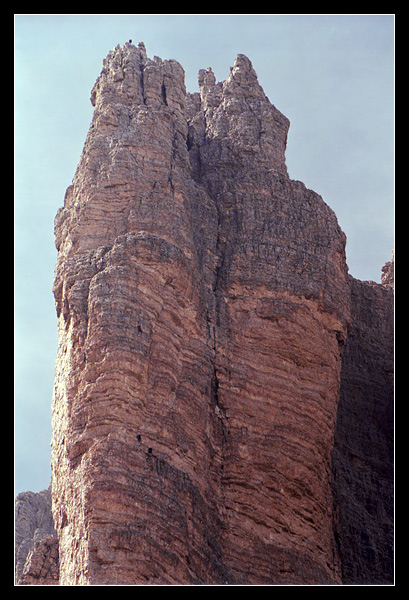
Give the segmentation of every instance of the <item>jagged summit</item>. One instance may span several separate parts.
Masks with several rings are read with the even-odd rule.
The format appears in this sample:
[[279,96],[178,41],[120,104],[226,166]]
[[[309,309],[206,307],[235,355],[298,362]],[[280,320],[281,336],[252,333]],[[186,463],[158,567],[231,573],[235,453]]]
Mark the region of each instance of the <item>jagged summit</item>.
[[394,289],[394,251],[393,249],[391,261],[386,262],[385,264],[382,268],[382,276],[381,281],[382,285],[384,285],[392,289]]
[[237,84],[245,88],[249,88],[253,86],[258,80],[256,72],[253,68],[251,60],[243,54],[238,54],[231,69],[230,73],[229,78],[234,79]]

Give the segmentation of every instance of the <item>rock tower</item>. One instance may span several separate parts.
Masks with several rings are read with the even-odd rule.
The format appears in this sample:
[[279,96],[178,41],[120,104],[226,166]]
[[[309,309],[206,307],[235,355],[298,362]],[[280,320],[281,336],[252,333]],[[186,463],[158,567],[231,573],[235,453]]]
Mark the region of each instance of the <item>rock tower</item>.
[[[199,93],[186,93],[183,68],[175,60],[148,59],[144,45],[128,43],[109,52],[90,96],[95,112],[77,169],[55,221],[57,260],[54,290],[60,330],[53,403],[52,490],[54,524],[58,536],[60,584],[333,584],[370,577],[374,556],[384,564],[378,578],[391,579],[392,514],[390,509],[392,432],[393,294],[391,287],[357,281],[349,276],[345,258],[345,237],[334,214],[319,195],[287,176],[285,153],[289,121],[267,98],[248,57],[238,54],[227,80],[217,83],[211,68],[199,71]],[[368,402],[365,385],[371,387],[371,425],[359,423]],[[359,472],[367,478],[366,492],[359,493]],[[345,432],[361,428],[353,440]],[[380,374],[375,384],[371,376],[374,369]],[[382,495],[374,489],[382,479]],[[365,355],[365,375],[359,367]],[[374,458],[380,450],[388,459]]]

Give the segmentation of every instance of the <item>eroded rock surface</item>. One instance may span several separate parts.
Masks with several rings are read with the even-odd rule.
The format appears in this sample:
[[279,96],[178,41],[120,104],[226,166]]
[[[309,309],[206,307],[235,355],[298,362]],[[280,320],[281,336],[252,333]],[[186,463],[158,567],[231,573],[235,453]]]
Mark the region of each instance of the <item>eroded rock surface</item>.
[[227,80],[217,83],[211,69],[199,71],[199,93],[186,94],[183,69],[175,60],[148,59],[144,45],[125,44],[109,53],[90,97],[95,111],[75,176],[54,223],[58,253],[54,289],[60,328],[53,407],[52,484],[54,521],[59,541],[60,584],[221,584],[342,583],[341,557],[334,527],[331,455],[333,451],[344,347],[351,321],[351,293],[345,258],[345,237],[334,214],[319,195],[289,178],[284,160],[289,120],[267,100],[249,58],[238,54]]
[[57,534],[45,536],[35,543],[33,547],[28,554],[22,574],[18,582],[21,585],[59,585],[59,548]]
[[[51,487],[38,493],[30,492],[24,492],[17,495],[15,502],[15,581],[22,584],[21,578],[28,558],[35,545],[39,544],[48,536],[55,535],[51,506]],[[54,562],[58,569],[58,555]]]

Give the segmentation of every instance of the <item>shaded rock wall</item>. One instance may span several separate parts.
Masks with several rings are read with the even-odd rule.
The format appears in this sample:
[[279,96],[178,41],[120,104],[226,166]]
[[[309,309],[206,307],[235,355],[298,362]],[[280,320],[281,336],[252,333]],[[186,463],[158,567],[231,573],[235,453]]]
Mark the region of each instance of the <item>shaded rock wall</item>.
[[387,286],[350,278],[352,324],[345,346],[341,375],[341,385],[333,459],[336,538],[342,565],[342,578],[344,583],[392,583],[394,576],[394,559],[393,555],[394,535],[393,523],[394,519],[394,379],[394,336],[392,279]]

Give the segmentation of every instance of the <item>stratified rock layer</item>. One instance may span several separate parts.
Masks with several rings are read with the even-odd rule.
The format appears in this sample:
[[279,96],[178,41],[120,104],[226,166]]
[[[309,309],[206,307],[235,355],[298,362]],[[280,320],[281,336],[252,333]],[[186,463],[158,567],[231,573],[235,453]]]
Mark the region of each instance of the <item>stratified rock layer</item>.
[[331,458],[337,414],[343,349],[350,319],[350,290],[345,259],[345,239],[334,214],[320,196],[288,177],[284,158],[289,121],[267,100],[248,57],[239,54],[227,80],[217,84],[211,69],[199,71],[200,94],[186,94],[183,68],[174,60],[148,59],[143,45],[126,44],[109,53],[90,97],[96,109],[76,173],[57,216],[55,229],[58,254],[54,290],[60,326],[53,411],[52,469],[53,514],[60,547],[60,584],[202,584],[341,583],[341,564],[334,526]]

